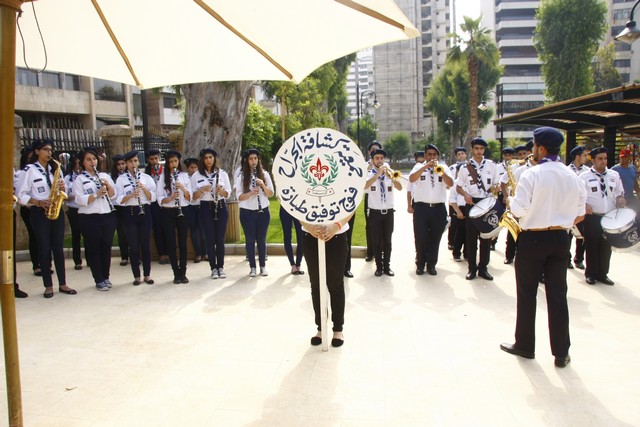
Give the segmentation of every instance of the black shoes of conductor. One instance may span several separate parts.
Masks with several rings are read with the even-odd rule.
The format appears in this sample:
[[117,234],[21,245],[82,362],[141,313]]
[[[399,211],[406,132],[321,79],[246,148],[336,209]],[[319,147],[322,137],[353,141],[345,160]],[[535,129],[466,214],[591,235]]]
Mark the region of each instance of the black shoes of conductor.
[[606,276],[605,276],[602,278],[596,279],[600,282],[606,285],[613,286],[614,284],[614,282]]
[[570,355],[567,355],[563,357],[555,357],[554,364],[556,367],[563,368],[567,366],[570,363],[571,359]]
[[465,275],[466,280],[471,280],[475,279],[476,275],[486,280],[491,281],[493,280],[493,276],[486,270],[469,270],[466,276]]
[[350,270],[346,270],[344,273],[344,276],[348,278],[353,278],[354,276]]
[[503,343],[501,344],[500,345],[500,349],[510,354],[516,355],[527,359],[534,359],[535,357],[535,353],[531,352],[527,352],[517,348],[514,344]]
[[466,276],[465,275],[466,280],[472,280],[476,278],[476,274],[477,274],[475,270],[469,270]]

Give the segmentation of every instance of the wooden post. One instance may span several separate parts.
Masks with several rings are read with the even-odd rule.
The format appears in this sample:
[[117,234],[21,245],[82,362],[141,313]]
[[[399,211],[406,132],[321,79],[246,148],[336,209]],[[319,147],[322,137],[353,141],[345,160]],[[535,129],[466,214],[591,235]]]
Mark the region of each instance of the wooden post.
[[[13,169],[14,147],[15,85],[16,27],[16,16],[23,2],[19,0],[0,0],[0,73],[1,77],[0,82],[0,223],[13,226]],[[13,232],[0,233],[0,292],[7,391],[9,425],[19,427],[23,426],[19,360],[14,290],[13,249]]]

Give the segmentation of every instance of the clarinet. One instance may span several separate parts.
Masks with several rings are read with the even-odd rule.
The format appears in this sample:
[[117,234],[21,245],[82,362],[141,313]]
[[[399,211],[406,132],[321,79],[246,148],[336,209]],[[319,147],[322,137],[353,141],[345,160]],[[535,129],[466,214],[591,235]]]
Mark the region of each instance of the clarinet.
[[[140,195],[138,194],[137,198],[138,204],[140,211],[139,210],[139,215],[145,215],[144,208],[141,201]],[[139,184],[138,175],[139,172],[137,168],[136,169],[135,167],[133,176],[136,189],[138,189]]]
[[[173,168],[173,192],[178,192],[177,184],[178,180],[178,173],[177,168]],[[175,200],[175,205],[178,209],[178,217],[183,217],[184,215],[182,211],[182,207],[180,205],[180,197],[178,194],[178,196]]]
[[[99,177],[98,172],[96,167],[94,165],[93,169],[95,176],[94,182],[98,189],[99,190],[102,188],[103,184]],[[105,194],[103,197],[107,200],[108,205],[111,212],[115,211],[115,207],[113,205],[111,200],[108,195],[109,194]]]
[[213,196],[212,194],[214,206],[214,220],[218,220],[218,200],[219,202],[218,193],[219,173],[219,169],[214,176],[216,177],[215,188],[213,185],[213,180],[211,181]]
[[[254,166],[252,176],[252,185],[254,188],[258,188],[257,185],[257,166]],[[259,190],[258,192],[257,198],[258,204],[258,213],[263,213],[263,210],[261,204]]]

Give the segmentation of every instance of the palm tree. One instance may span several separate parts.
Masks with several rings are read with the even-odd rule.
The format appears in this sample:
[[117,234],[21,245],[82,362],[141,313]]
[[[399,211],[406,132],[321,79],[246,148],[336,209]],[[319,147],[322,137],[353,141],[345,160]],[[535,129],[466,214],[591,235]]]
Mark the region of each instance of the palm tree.
[[[497,53],[498,49],[495,43],[490,36],[490,30],[480,26],[482,17],[475,19],[464,16],[464,22],[459,26],[468,38],[464,38],[456,33],[450,34],[454,41],[454,45],[450,50],[448,54],[448,59],[455,61],[465,61],[469,74],[469,126],[466,141],[466,146],[478,133],[478,113],[477,108],[479,104],[478,81],[478,77],[479,65],[481,61],[490,62]],[[464,50],[461,48],[464,43]]]

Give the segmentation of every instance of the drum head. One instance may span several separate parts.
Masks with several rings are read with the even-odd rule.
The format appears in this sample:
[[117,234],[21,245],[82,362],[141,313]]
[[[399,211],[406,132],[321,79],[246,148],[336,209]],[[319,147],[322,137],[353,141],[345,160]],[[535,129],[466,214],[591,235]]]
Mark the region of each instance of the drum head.
[[469,217],[474,218],[480,217],[489,211],[496,203],[498,200],[492,197],[488,197],[479,201],[478,203],[474,204],[469,213]]
[[619,208],[611,211],[602,217],[601,222],[602,229],[612,233],[619,233],[625,231],[635,223],[635,212],[629,208]]

